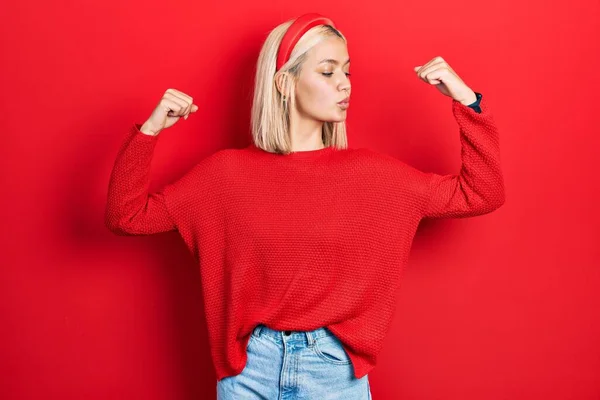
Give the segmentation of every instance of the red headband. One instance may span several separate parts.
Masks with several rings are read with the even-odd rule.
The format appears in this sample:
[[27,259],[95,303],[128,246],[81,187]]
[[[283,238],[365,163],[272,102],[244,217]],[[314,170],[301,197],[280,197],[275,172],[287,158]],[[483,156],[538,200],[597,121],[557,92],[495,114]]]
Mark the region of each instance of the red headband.
[[333,23],[330,19],[315,13],[308,13],[297,18],[287,30],[281,42],[278,53],[276,69],[277,71],[287,62],[294,47],[298,41],[307,31],[315,26],[323,24],[324,25],[330,25],[335,28]]

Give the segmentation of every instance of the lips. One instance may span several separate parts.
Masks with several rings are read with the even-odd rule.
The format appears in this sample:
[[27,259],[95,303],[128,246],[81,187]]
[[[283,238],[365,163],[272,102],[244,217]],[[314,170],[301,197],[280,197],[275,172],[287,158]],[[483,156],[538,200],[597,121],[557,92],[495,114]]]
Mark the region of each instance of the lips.
[[348,104],[349,102],[349,97],[345,99],[337,103],[340,104]]

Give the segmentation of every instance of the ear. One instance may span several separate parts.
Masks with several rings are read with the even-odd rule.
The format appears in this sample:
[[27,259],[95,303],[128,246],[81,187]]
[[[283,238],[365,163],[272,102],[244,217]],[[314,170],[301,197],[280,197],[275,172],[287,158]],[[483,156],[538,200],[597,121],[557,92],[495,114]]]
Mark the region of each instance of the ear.
[[283,72],[281,73],[277,73],[275,77],[275,82],[278,92],[283,95],[283,94],[287,93],[287,83],[289,80],[289,76],[287,72]]

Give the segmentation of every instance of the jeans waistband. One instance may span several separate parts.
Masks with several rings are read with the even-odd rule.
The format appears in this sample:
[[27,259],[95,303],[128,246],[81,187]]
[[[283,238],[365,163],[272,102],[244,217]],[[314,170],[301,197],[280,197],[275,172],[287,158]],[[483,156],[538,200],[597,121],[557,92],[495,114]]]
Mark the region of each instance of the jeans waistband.
[[334,336],[333,333],[326,328],[322,327],[309,331],[275,330],[270,328],[263,324],[258,324],[253,330],[252,335],[259,337],[266,336],[271,340],[277,343],[288,342],[292,341],[297,342],[302,342],[311,347],[315,340],[322,337]]

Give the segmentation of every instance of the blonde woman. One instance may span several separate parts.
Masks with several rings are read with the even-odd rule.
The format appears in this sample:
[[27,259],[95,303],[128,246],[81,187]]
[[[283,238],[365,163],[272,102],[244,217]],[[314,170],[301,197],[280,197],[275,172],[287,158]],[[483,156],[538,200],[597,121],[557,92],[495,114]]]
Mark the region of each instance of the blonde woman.
[[348,148],[345,125],[351,91],[350,62],[346,39],[331,20],[317,14],[307,14],[277,26],[266,38],[258,59],[252,114],[252,144],[242,149],[221,149],[202,160],[180,179],[151,194],[148,190],[151,158],[160,132],[198,110],[191,96],[175,89],[167,90],[148,120],[131,128],[117,156],[109,186],[105,225],[119,235],[141,235],[177,230],[199,264],[212,360],[217,376],[218,399],[371,399],[368,374],[374,367],[392,319],[400,277],[417,227],[422,218],[467,217],[491,212],[504,204],[504,187],[500,164],[498,133],[486,101],[464,83],[440,56],[414,69],[415,75],[452,99],[452,110],[459,128],[463,163],[459,175],[443,175],[422,172],[394,158],[365,148]]

